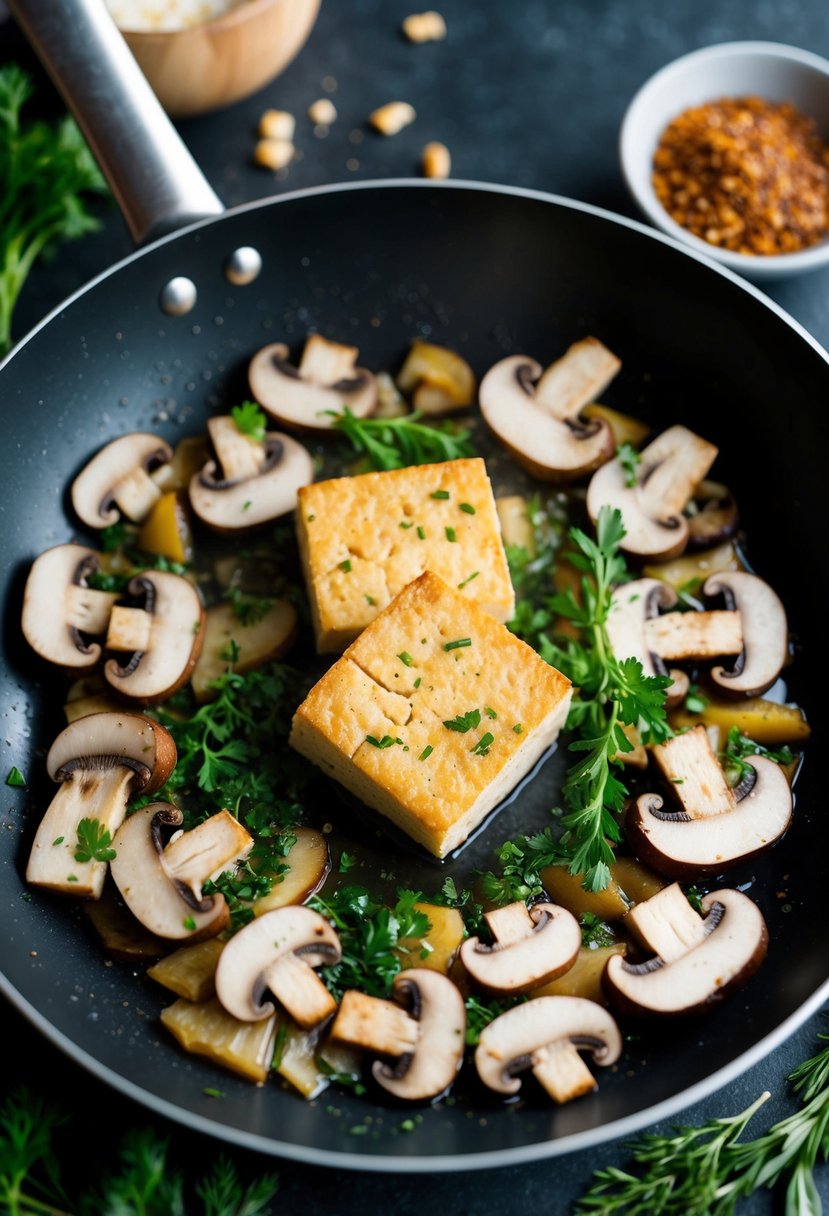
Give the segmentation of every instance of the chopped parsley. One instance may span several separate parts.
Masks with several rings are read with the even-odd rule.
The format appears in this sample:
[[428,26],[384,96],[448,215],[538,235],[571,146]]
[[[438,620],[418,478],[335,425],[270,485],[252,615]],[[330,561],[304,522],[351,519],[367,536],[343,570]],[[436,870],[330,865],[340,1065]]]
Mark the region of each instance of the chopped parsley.
[[184,919],[183,923],[183,927],[187,930],[191,932],[196,929],[196,920],[191,916],[189,916]]
[[471,582],[479,576],[480,572],[478,571],[474,571],[462,581],[457,585],[458,589],[462,589]]
[[443,651],[450,652],[457,649],[471,647],[472,643],[471,638],[461,638],[443,644]]
[[402,529],[406,530],[411,529],[414,525],[412,521],[400,521],[399,526]]
[[431,498],[437,500],[447,500],[450,498],[450,494],[447,490],[439,490],[433,491],[430,495]]
[[518,900],[525,902],[543,895],[543,884],[540,877],[540,871],[548,866],[566,863],[566,856],[559,843],[553,839],[549,825],[541,832],[531,836],[521,835],[506,841],[494,851],[501,864],[501,875],[490,871],[483,873],[480,880],[481,894],[489,902],[501,907]]
[[443,721],[443,725],[448,729],[460,733],[466,733],[470,730],[478,727],[481,720],[481,712],[476,708],[458,715],[453,719]]
[[523,733],[523,725],[520,723],[516,723],[512,728],[515,734],[519,734]]
[[26,779],[22,773],[18,768],[13,766],[9,771],[6,778],[6,785],[15,788],[25,788],[27,784]]
[[445,533],[446,537],[449,542],[454,543],[457,541],[457,535],[455,529],[451,527],[447,526],[445,529]]
[[397,656],[404,665],[408,667],[413,667],[413,659],[411,655],[406,651],[401,651]]
[[230,414],[239,432],[259,442],[264,440],[266,432],[266,417],[264,413],[255,402],[248,400],[240,405],[232,408]]
[[417,526],[417,535],[420,540],[425,540],[426,536],[425,529],[421,526]]
[[780,765],[788,765],[794,762],[794,756],[788,745],[776,750],[769,749],[742,734],[738,727],[734,726],[729,731],[724,749],[719,754],[729,785],[733,787],[739,785],[742,780],[748,776],[751,770],[750,756],[762,756]]
[[638,479],[637,468],[641,461],[640,453],[628,441],[617,446],[617,457],[625,474],[625,485],[629,488],[635,487]]
[[338,568],[343,572],[347,573],[351,572],[352,568],[352,564],[350,559],[346,559],[338,564]]
[[481,756],[486,756],[494,740],[494,736],[490,732],[486,732],[470,750],[474,754]]
[[471,504],[467,502],[463,502],[459,504],[460,510],[467,514],[472,515],[476,515],[476,508]]
[[417,411],[399,418],[379,419],[373,418],[359,419],[346,406],[343,413],[331,412],[334,428],[344,434],[350,441],[353,449],[364,453],[373,469],[382,471],[411,466],[439,463],[475,455],[468,430],[450,422],[428,425],[420,421],[422,415]]
[[103,826],[97,818],[84,818],[78,823],[77,834],[77,842],[74,853],[75,860],[81,863],[95,861],[104,863],[113,860],[117,854],[111,847],[111,835],[108,829]]
[[594,949],[615,945],[616,939],[610,927],[600,917],[590,912],[583,912],[580,917],[580,922],[582,934],[582,945]]
[[376,606],[376,599],[372,596],[368,594],[365,594],[364,597],[367,603],[371,606]]
[[423,750],[418,757],[419,761],[423,761],[427,759],[433,753],[434,749],[431,745],[426,745]]
[[689,687],[688,693],[685,698],[684,707],[690,713],[698,714],[702,713],[709,703],[708,698],[702,695],[697,684],[692,683]]
[[344,851],[340,854],[340,858],[338,868],[338,872],[344,874],[348,872],[356,863],[356,858]]
[[497,712],[489,706],[485,706],[484,711],[487,716],[488,717],[493,720],[497,720],[498,716]]
[[[231,586],[225,591],[224,596],[230,603],[237,618],[244,627],[250,627],[262,621],[272,608],[274,601],[268,598],[255,597],[246,595],[236,586]],[[238,654],[230,661],[235,662],[238,658]]]
[[402,740],[399,738],[395,738],[385,734],[380,740],[368,734],[365,741],[376,748],[383,750],[387,749],[397,744],[402,746]]

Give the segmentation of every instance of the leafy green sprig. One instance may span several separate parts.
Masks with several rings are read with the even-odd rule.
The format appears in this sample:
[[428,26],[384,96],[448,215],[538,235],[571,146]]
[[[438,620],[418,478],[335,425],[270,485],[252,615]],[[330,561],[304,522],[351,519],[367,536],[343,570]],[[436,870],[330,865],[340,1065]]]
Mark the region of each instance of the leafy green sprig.
[[239,432],[259,442],[264,440],[267,428],[267,420],[266,416],[257,403],[247,399],[238,406],[232,407],[231,416]]
[[349,439],[355,451],[364,452],[372,468],[380,471],[396,469],[409,466],[442,462],[476,455],[468,431],[452,423],[425,425],[420,422],[421,414],[416,411],[403,417],[384,419],[359,419],[346,406],[341,414],[332,411],[333,425]]
[[769,749],[742,734],[737,726],[730,727],[724,748],[719,754],[729,784],[736,787],[751,771],[750,757],[759,755],[782,765],[792,764],[795,759],[791,749],[786,746],[776,750]]
[[36,260],[48,249],[96,230],[100,225],[87,208],[87,196],[106,193],[105,182],[76,124],[67,116],[56,124],[22,121],[21,114],[33,91],[31,77],[12,63],[0,69],[0,225],[0,357],[10,348],[12,314],[23,286]]
[[74,855],[75,860],[82,863],[96,861],[104,863],[113,860],[117,854],[111,846],[112,838],[109,830],[103,826],[97,818],[82,818],[79,823],[77,829],[77,839]]
[[568,854],[553,837],[549,826],[533,836],[521,835],[506,841],[495,850],[495,855],[501,863],[501,875],[488,870],[480,875],[480,892],[488,902],[501,906],[518,901],[526,902],[538,899],[544,892],[540,871],[549,866],[566,863]]
[[[763,1136],[747,1141],[739,1140],[750,1120],[770,1095],[765,1093],[739,1115],[711,1120],[700,1127],[678,1126],[670,1136],[646,1134],[631,1145],[634,1169],[609,1168],[595,1172],[593,1185],[576,1207],[576,1216],[600,1213],[604,1216],[734,1216],[739,1200],[760,1189],[785,1184],[785,1216],[820,1216],[822,1207],[814,1175],[815,1166],[829,1159],[829,1046],[800,1065],[788,1078],[804,1105],[796,1113],[774,1124]],[[829,1036],[819,1035],[820,1041],[829,1042]]]

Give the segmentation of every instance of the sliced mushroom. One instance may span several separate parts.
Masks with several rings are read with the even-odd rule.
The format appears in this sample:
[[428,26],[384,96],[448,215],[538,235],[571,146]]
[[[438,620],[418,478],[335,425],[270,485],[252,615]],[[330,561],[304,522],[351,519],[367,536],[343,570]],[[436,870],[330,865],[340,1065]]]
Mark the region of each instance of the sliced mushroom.
[[702,589],[707,596],[722,594],[729,609],[739,612],[744,646],[732,670],[716,667],[709,673],[714,683],[729,695],[751,697],[764,693],[774,683],[786,661],[788,653],[788,632],[786,614],[782,602],[770,586],[757,576],[743,572],[720,572],[708,578]]
[[468,938],[461,947],[460,957],[467,972],[476,984],[487,993],[518,995],[529,991],[567,971],[575,962],[581,946],[581,932],[577,920],[567,910],[549,903],[540,903],[528,910],[521,900],[502,908],[487,912],[484,917],[496,943],[492,946],[483,945],[477,937]]
[[99,555],[91,549],[76,544],[65,544],[50,549],[41,554],[32,565],[25,587],[22,614],[22,629],[28,643],[41,657],[66,669],[81,670],[92,668],[101,658],[101,645],[88,639],[106,634],[113,605],[118,597],[115,593],[100,591],[87,586],[87,580],[99,567]]
[[530,1000],[503,1013],[483,1029],[475,1055],[475,1063],[480,1078],[491,1090],[506,1095],[515,1095],[522,1085],[518,1073],[530,1069],[554,1101],[563,1103],[596,1089],[595,1080],[579,1054],[580,1050],[590,1050],[594,1063],[603,1066],[613,1065],[622,1052],[622,1038],[614,1019],[602,1006],[583,998],[566,996],[546,996]]
[[[88,861],[77,860],[76,853],[81,852],[78,830],[82,820],[93,820],[96,834],[114,836],[125,817],[128,801],[138,793],[152,793],[164,783],[176,764],[176,748],[171,735],[159,723],[140,715],[128,713],[100,713],[84,717],[68,725],[55,740],[47,756],[48,776],[61,784],[36,832],[25,876],[30,884],[82,897],[100,898],[108,862],[92,856]],[[97,850],[105,854],[109,848],[109,843]]]
[[442,346],[416,339],[412,344],[405,361],[396,378],[397,385],[402,391],[411,393],[413,408],[424,415],[439,416],[458,411],[471,405],[474,398],[476,383],[474,375],[468,363],[457,353]]
[[715,481],[705,479],[700,484],[696,492],[688,514],[689,537],[688,549],[704,549],[720,544],[735,534],[739,523],[737,505],[728,487]]
[[643,794],[629,810],[626,821],[627,838],[635,853],[667,876],[688,879],[718,874],[770,847],[788,828],[792,813],[792,791],[784,772],[772,761],[762,757],[751,758],[752,781],[735,792],[729,788],[704,726],[699,726],[654,748],[653,754],[682,807],[679,811],[664,811],[662,798],[655,794]]
[[372,1063],[372,1075],[384,1089],[403,1100],[422,1101],[438,1097],[453,1083],[461,1064],[465,1047],[466,1013],[463,998],[454,983],[440,972],[424,968],[412,968],[395,977],[392,996],[408,1006],[408,1011],[396,1003],[371,997],[356,991],[346,992],[330,1033],[330,1040],[394,1059],[394,1065],[377,1059]]
[[682,513],[716,457],[717,448],[685,427],[673,425],[644,448],[636,467],[635,484],[628,485],[628,474],[619,457],[610,460],[595,472],[588,486],[587,499],[588,513],[595,524],[602,506],[607,506],[620,510],[625,530],[623,547],[630,555],[654,560],[675,557],[685,549],[689,535],[688,521]]
[[122,514],[134,522],[142,522],[162,494],[148,471],[172,459],[172,448],[157,436],[145,433],[131,433],[112,441],[97,453],[73,482],[71,496],[73,507],[82,521],[92,528],[102,529],[117,522]]
[[667,584],[657,579],[645,578],[622,585],[613,591],[607,622],[607,634],[615,657],[620,661],[631,657],[639,660],[646,676],[670,676],[674,683],[666,689],[667,704],[672,705],[684,699],[688,688],[688,679],[682,672],[674,670],[669,672],[658,651],[652,644],[649,631],[653,622],[661,619],[658,612],[659,608],[673,608],[677,602],[676,592]]
[[124,900],[137,920],[159,938],[174,941],[197,941],[217,935],[228,924],[229,912],[224,897],[218,893],[205,898],[202,893],[202,884],[221,873],[246,856],[254,840],[226,810],[212,816],[188,832],[181,833],[164,849],[163,828],[180,828],[184,816],[178,808],[166,803],[152,803],[134,812],[121,826],[112,843],[117,855],[111,862],[112,876]]
[[692,908],[676,882],[648,900],[637,905],[625,918],[625,923],[648,952],[656,956],[638,965],[616,955],[608,961],[603,982],[607,998],[616,1010],[625,1015],[686,1014],[705,1012],[743,984],[757,971],[767,953],[768,935],[763,917],[756,905],[738,890],[722,889],[702,897],[703,918]]
[[215,604],[206,610],[203,647],[190,677],[195,698],[202,703],[218,695],[214,683],[230,668],[239,673],[246,673],[280,657],[292,646],[297,634],[297,611],[289,601],[276,599],[270,602],[260,619],[243,624],[231,603]]
[[251,1022],[268,1018],[274,1011],[274,1004],[261,998],[269,990],[299,1026],[309,1029],[323,1021],[336,1011],[336,1002],[322,981],[315,973],[314,968],[337,963],[341,956],[339,938],[327,920],[312,909],[299,905],[280,908],[260,916],[248,924],[228,942],[219,961],[216,974],[216,991],[223,1008],[242,1021]]
[[207,424],[216,459],[208,461],[190,481],[189,496],[194,513],[211,528],[222,533],[233,533],[272,521],[296,508],[297,489],[313,481],[313,461],[306,448],[289,436],[270,432],[260,441],[241,433],[232,417],[213,417]]
[[112,611],[106,642],[108,650],[128,653],[131,657],[125,665],[109,658],[104,667],[104,676],[108,683],[126,698],[144,703],[162,700],[170,696],[188,680],[202,648],[204,635],[204,612],[198,591],[186,578],[166,572],[147,571],[132,579],[127,590],[130,595],[143,600],[143,608],[116,606]]
[[357,348],[332,342],[315,333],[307,338],[299,368],[289,363],[289,348],[283,342],[266,346],[253,357],[249,367],[249,382],[252,395],[267,413],[282,424],[304,430],[327,431],[333,427],[332,413],[341,413],[346,406],[356,417],[365,417],[373,411],[378,396],[375,377],[368,370],[356,368]]
[[535,476],[545,481],[574,480],[595,470],[613,455],[615,444],[612,431],[606,420],[597,417],[584,422],[580,417],[581,410],[600,393],[617,373],[622,364],[597,338],[586,338],[570,347],[563,357],[542,372],[540,364],[526,356],[511,356],[498,362],[485,375],[480,385],[479,398],[482,415],[490,428],[518,461]]

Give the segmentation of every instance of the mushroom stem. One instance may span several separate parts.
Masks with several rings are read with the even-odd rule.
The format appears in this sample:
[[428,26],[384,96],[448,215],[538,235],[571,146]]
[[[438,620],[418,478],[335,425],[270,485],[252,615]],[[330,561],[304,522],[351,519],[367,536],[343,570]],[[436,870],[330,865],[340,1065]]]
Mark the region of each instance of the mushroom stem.
[[484,918],[493,937],[501,946],[506,946],[525,938],[534,931],[535,925],[525,904],[519,900],[502,908],[497,908],[485,913]]
[[662,659],[679,660],[691,658],[704,659],[740,654],[743,649],[743,632],[740,614],[733,611],[700,611],[696,612],[671,612],[648,619],[645,623],[644,635],[648,649]]
[[79,766],[60,786],[42,820],[35,836],[26,872],[27,883],[84,898],[99,899],[109,863],[93,859],[84,862],[75,860],[75,852],[78,847],[78,826],[83,818],[93,818],[113,836],[124,819],[131,785],[135,778],[135,770],[118,764],[109,768],[89,770]]
[[117,606],[112,609],[106,640],[106,646],[108,650],[122,652],[145,652],[150,646],[152,630],[152,615],[142,608]]
[[269,989],[298,1025],[304,1029],[310,1029],[327,1019],[337,1011],[337,1003],[320,978],[300,955],[290,952],[277,959],[263,974],[264,987]]
[[710,739],[704,726],[700,725],[651,748],[654,759],[680,802],[686,816],[690,819],[709,818],[733,811],[736,805],[736,796],[727,784],[722,767],[712,748]]
[[231,416],[217,416],[209,419],[207,425],[209,436],[220,465],[224,482],[239,482],[258,476],[261,471],[265,455],[264,443],[241,432]]
[[118,597],[117,593],[106,592],[76,584],[68,587],[65,593],[65,601],[66,623],[69,627],[90,635],[98,635],[106,632],[113,607]]
[[595,1079],[573,1043],[569,1040],[561,1040],[544,1046],[534,1052],[532,1068],[533,1074],[554,1101],[561,1104],[591,1092],[598,1088]]
[[624,923],[644,947],[655,954],[667,964],[677,960],[702,943],[707,935],[705,923],[688,901],[678,884],[674,883],[649,899],[638,904],[625,916]]
[[112,499],[125,516],[135,522],[143,522],[161,496],[161,492],[143,466],[138,466],[119,481],[112,491]]
[[364,1049],[369,1049],[378,1054],[394,1057],[398,1057],[413,1051],[418,1042],[419,1032],[418,1022],[399,1006],[383,999],[372,997],[355,990],[350,990],[345,993],[330,1033],[330,1040]]
[[195,827],[171,840],[162,853],[163,866],[169,876],[180,888],[185,887],[196,905],[202,902],[202,885],[209,879],[215,878],[249,853],[253,843],[252,837],[228,810],[222,810]]

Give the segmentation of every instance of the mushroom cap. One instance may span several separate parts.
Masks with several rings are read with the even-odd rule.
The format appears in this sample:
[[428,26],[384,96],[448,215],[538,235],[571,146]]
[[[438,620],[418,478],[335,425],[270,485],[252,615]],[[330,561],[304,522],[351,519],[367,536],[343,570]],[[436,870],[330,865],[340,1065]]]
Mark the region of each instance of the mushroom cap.
[[723,889],[704,895],[701,904],[706,917],[704,923],[705,939],[668,965],[657,957],[641,964],[631,964],[619,955],[610,958],[603,975],[603,987],[610,1004],[621,1014],[646,1017],[657,1014],[689,1014],[707,1011],[748,980],[757,970],[765,957],[768,944],[768,933],[760,910],[749,898],[737,890]]
[[741,615],[744,648],[730,672],[720,666],[712,669],[710,676],[713,682],[727,694],[744,697],[760,696],[775,682],[788,656],[788,631],[786,615],[782,602],[770,586],[757,576],[741,571],[726,571],[713,574],[704,582],[703,591],[708,597],[723,593],[729,608],[736,609]]
[[262,468],[256,476],[236,481],[221,481],[216,460],[211,460],[190,480],[189,491],[190,503],[197,517],[218,533],[231,533],[250,528],[274,520],[296,508],[298,489],[313,482],[313,460],[305,447],[289,436],[270,431],[265,437]]
[[76,478],[71,489],[71,499],[74,510],[82,521],[92,528],[101,529],[116,523],[121,513],[113,504],[113,492],[118,483],[138,469],[146,470],[152,466],[171,461],[173,453],[169,444],[154,434],[136,432],[124,435],[108,444],[97,453]]
[[625,529],[622,547],[629,555],[657,560],[662,560],[677,556],[686,548],[688,537],[688,525],[684,517],[678,515],[662,520],[656,519],[647,513],[642,502],[639,485],[627,486],[627,472],[618,457],[607,462],[593,474],[587,490],[587,510],[595,525],[602,506],[620,510]]
[[162,700],[170,696],[188,680],[201,651],[204,638],[204,611],[198,590],[186,578],[168,572],[146,571],[131,580],[128,589],[131,595],[145,594],[146,610],[151,615],[151,633],[148,648],[142,652],[135,652],[125,667],[114,659],[109,659],[104,665],[104,676],[107,682],[123,696],[143,703]]
[[466,1012],[463,997],[454,983],[441,972],[425,968],[412,968],[398,974],[393,982],[393,994],[399,1001],[408,1003],[419,1028],[418,1041],[414,1051],[403,1057],[394,1065],[378,1060],[372,1064],[372,1073],[376,1081],[386,1090],[398,1098],[406,1100],[430,1100],[442,1094],[453,1082],[461,1065],[465,1048]]
[[750,766],[755,774],[753,785],[732,810],[705,818],[690,818],[683,812],[664,812],[662,797],[651,794],[642,795],[629,810],[626,819],[626,835],[636,855],[662,874],[679,879],[691,879],[719,874],[767,849],[785,833],[791,820],[793,799],[788,780],[777,763],[761,756],[752,757]]
[[479,987],[493,994],[506,993],[520,995],[560,976],[574,964],[582,944],[581,931],[577,919],[565,909],[549,903],[538,903],[528,910],[534,927],[527,935],[505,944],[483,945],[476,936],[469,938],[461,945],[460,958],[468,974]]
[[666,675],[665,664],[647,648],[644,623],[657,615],[659,608],[671,609],[676,605],[678,597],[674,589],[668,584],[657,578],[642,578],[617,587],[613,592],[606,626],[609,640],[615,657],[620,661],[632,657],[640,660],[645,676]]
[[499,1093],[513,1095],[519,1091],[522,1081],[514,1073],[533,1067],[535,1054],[548,1045],[564,1040],[590,1051],[595,1062],[600,1065],[611,1065],[618,1059],[622,1049],[622,1038],[615,1020],[609,1012],[596,1003],[580,997],[546,996],[532,999],[503,1013],[483,1029],[475,1055],[475,1063],[479,1076],[487,1087]]
[[342,957],[339,938],[329,922],[317,912],[303,905],[290,905],[264,914],[249,923],[227,943],[218,964],[215,981],[217,997],[225,1009],[240,1020],[248,1022],[262,1020],[275,1012],[273,1002],[261,1000],[267,985],[268,972],[285,955],[296,954],[311,968],[335,964]]
[[223,896],[218,894],[203,901],[201,910],[193,907],[167,872],[163,863],[161,831],[163,827],[179,827],[183,817],[179,809],[167,803],[152,803],[134,812],[122,824],[111,843],[116,856],[110,862],[111,874],[125,902],[133,914],[150,932],[165,940],[195,942],[217,935],[229,922],[229,911]]
[[85,587],[85,578],[98,568],[98,554],[92,549],[74,544],[65,544],[48,549],[36,558],[29,573],[24,593],[21,627],[28,643],[40,656],[51,662],[72,670],[83,670],[93,667],[101,658],[101,646],[97,643],[84,641],[83,634],[106,633],[106,604],[112,605],[117,596]]
[[535,396],[534,387],[542,376],[541,365],[527,356],[517,355],[500,360],[483,377],[479,390],[480,410],[488,426],[515,458],[535,476],[543,480],[567,481],[579,478],[596,469],[611,457],[616,446],[608,422],[600,418],[582,422],[558,417]]
[[151,794],[162,786],[175,767],[177,757],[174,737],[159,723],[143,715],[127,712],[101,712],[77,719],[62,730],[53,743],[47,755],[47,770],[53,781],[64,782],[77,769],[123,766],[135,770],[133,791]]
[[290,355],[288,345],[275,342],[264,347],[253,356],[248,369],[249,386],[253,397],[267,413],[281,424],[302,430],[330,431],[335,423],[330,412],[341,413],[345,405],[358,418],[366,417],[373,411],[377,398],[376,378],[368,370],[356,368],[348,378],[331,384],[316,382],[304,377],[289,361]]

